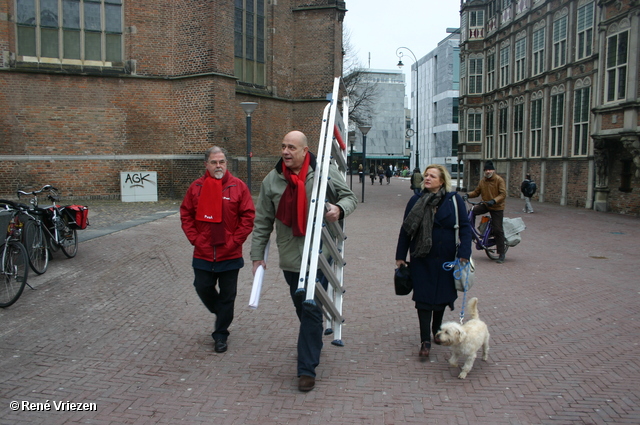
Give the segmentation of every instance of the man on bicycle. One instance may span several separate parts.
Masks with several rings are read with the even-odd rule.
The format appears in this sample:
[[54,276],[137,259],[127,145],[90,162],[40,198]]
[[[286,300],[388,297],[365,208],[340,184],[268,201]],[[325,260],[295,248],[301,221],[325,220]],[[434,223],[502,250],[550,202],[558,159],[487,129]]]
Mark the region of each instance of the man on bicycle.
[[506,185],[503,179],[495,173],[495,168],[492,161],[486,161],[484,167],[484,177],[479,183],[475,190],[463,196],[464,200],[481,196],[483,203],[477,205],[473,208],[475,216],[484,214],[489,212],[491,219],[491,223],[496,244],[496,249],[499,256],[497,263],[503,263],[505,259],[505,240],[503,228],[503,220],[506,197],[507,196]]
[[228,329],[234,317],[234,305],[237,292],[237,280],[240,268],[244,266],[242,250],[243,244],[253,228],[255,209],[249,189],[244,182],[230,173],[227,168],[226,149],[215,146],[208,149],[205,154],[205,174],[191,184],[180,207],[182,228],[189,241],[194,247],[192,264],[195,276],[194,285],[200,299],[210,312],[216,315],[213,335],[215,352],[221,353],[227,350]]

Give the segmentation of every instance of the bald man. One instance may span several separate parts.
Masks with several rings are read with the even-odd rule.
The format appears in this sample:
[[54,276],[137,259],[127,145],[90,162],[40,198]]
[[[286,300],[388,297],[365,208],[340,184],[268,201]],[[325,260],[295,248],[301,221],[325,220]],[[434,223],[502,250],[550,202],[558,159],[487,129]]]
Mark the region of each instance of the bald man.
[[[300,323],[298,338],[298,358],[297,375],[299,379],[299,390],[305,392],[312,390],[315,386],[316,368],[319,364],[320,355],[322,347],[323,323],[323,315],[317,299],[315,305],[303,304],[304,298],[296,295],[298,284],[307,220],[315,170],[317,166],[316,158],[309,150],[307,138],[301,131],[293,131],[285,135],[281,145],[281,158],[262,182],[259,196],[256,206],[256,214],[252,238],[251,257],[254,275],[260,265],[266,268],[264,257],[265,248],[275,225],[280,267],[283,271]],[[357,199],[336,167],[331,164],[329,184],[333,185],[335,191],[329,191],[337,194],[336,199],[329,199],[329,209],[325,215],[325,220],[329,222],[340,220],[354,211],[357,206]]]

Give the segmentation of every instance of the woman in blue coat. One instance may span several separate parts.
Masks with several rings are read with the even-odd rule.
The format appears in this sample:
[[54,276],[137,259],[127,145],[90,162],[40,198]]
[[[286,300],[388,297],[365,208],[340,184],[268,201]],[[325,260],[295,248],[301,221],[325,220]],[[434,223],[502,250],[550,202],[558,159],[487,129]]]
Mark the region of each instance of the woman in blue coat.
[[[463,199],[456,193],[451,191],[451,179],[449,173],[442,165],[434,164],[427,167],[424,172],[423,190],[409,200],[404,213],[404,221],[400,231],[396,252],[396,267],[406,264],[407,253],[410,252],[410,269],[413,285],[413,298],[418,313],[421,341],[419,356],[424,359],[428,358],[431,345],[431,332],[435,336],[441,325],[446,307],[453,309],[457,295],[452,271],[443,269],[443,263],[454,261],[456,257],[456,249],[461,262],[467,262],[471,254],[471,229]],[[459,232],[460,244],[458,248],[455,233],[456,218],[453,200],[456,196],[460,226]]]

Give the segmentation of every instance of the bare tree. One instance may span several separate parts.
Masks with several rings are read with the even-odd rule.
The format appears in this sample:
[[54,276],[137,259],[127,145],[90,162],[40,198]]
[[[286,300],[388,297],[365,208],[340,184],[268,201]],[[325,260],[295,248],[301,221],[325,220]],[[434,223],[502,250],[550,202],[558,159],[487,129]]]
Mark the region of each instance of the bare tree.
[[349,100],[349,114],[350,122],[353,127],[349,130],[353,130],[358,126],[364,124],[370,124],[373,113],[373,107],[377,99],[377,87],[370,78],[366,68],[360,63],[357,56],[357,52],[351,43],[350,38],[351,34],[349,28],[344,28],[343,33],[343,48],[344,52],[343,69],[343,80]]

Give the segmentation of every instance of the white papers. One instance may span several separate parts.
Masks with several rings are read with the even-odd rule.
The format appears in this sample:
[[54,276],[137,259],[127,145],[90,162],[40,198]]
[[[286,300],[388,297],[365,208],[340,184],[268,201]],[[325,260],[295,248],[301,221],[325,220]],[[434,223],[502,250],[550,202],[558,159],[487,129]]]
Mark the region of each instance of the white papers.
[[[261,290],[265,269],[261,264],[257,269],[254,277],[252,289],[249,302],[249,307],[254,308],[254,309],[258,307]],[[268,241],[265,248],[264,259],[265,263],[266,263],[269,251],[270,241]]]

